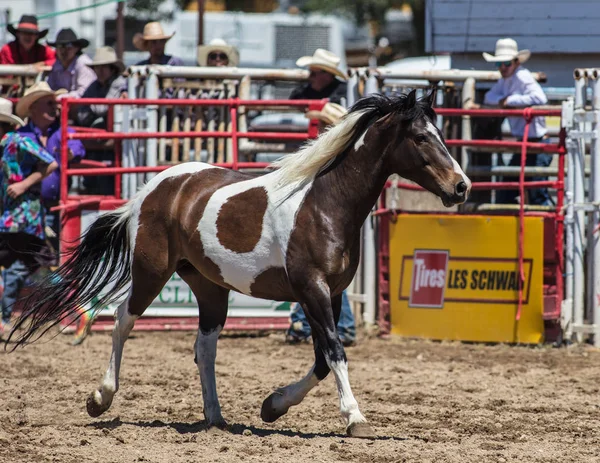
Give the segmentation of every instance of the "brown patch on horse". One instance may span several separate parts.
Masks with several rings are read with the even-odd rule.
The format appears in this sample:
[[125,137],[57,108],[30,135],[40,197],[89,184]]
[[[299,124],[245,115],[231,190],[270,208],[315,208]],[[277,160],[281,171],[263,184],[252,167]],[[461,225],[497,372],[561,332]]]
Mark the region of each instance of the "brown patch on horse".
[[[232,197],[227,200],[220,210],[217,219],[217,237],[219,241],[225,248],[237,253],[246,253],[252,251],[256,246],[260,239],[262,232],[263,218],[268,206],[268,196],[266,190],[262,187],[256,187],[243,192]],[[239,232],[243,229],[243,233]]]
[[[219,268],[210,258],[206,257],[197,227],[210,197],[218,189],[226,185],[249,179],[246,175],[226,169],[215,168],[166,178],[147,196],[141,206],[138,229],[134,253],[138,263],[142,264],[144,272],[134,276],[140,282],[147,280],[149,275],[167,272],[170,276],[178,267],[184,258],[208,279],[224,287],[236,290],[224,282]],[[162,237],[166,238],[163,243]]]

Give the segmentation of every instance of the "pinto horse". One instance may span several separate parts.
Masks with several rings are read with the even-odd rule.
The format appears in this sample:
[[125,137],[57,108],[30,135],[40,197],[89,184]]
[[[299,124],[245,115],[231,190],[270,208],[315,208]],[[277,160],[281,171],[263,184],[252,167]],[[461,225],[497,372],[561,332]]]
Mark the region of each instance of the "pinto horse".
[[373,438],[373,431],[360,411],[350,387],[347,359],[335,328],[341,311],[341,293],[353,279],[359,260],[360,230],[390,175],[395,173],[414,181],[440,197],[445,207],[465,201],[472,185],[446,147],[441,132],[434,126],[433,93],[417,101],[414,93],[392,97],[374,95],[360,100],[340,122],[297,152],[275,163],[278,169],[258,177],[202,163],[188,162],[168,169],[151,179],[134,198],[121,208],[97,218],[65,264],[56,271],[61,276],[42,283],[26,300],[24,311],[10,336],[21,326],[16,345],[29,343],[88,303],[96,309],[127,295],[116,311],[109,365],[100,386],[87,398],[87,413],[96,418],[109,409],[119,386],[119,374],[124,344],[136,322],[176,271],[193,291],[199,307],[199,326],[195,347],[195,361],[199,370],[207,425],[226,427],[217,395],[215,361],[218,336],[226,322],[229,290],[252,296],[282,301],[297,301],[302,305],[312,329],[315,363],[304,378],[274,392],[262,402],[261,418],[271,423],[299,403],[330,371],[334,373],[348,436]]

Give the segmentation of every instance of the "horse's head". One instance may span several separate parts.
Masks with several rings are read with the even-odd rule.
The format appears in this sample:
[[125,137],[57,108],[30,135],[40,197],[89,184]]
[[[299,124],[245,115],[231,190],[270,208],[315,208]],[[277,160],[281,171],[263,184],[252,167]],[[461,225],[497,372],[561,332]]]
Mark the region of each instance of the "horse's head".
[[397,103],[398,109],[380,120],[375,124],[382,124],[383,134],[387,135],[390,141],[386,153],[389,157],[391,171],[415,182],[440,197],[443,203],[447,207],[465,202],[470,191],[471,182],[462,170],[460,166],[448,151],[441,133],[434,123],[435,113],[432,107],[434,92],[417,101],[414,90],[407,95],[401,96]]

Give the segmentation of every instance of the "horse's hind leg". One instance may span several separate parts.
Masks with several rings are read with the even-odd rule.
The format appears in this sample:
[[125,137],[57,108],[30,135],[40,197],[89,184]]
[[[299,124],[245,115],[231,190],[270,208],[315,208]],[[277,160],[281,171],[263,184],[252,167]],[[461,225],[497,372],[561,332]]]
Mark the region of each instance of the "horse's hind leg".
[[110,408],[113,398],[119,387],[119,375],[124,344],[133,328],[135,322],[158,295],[174,271],[168,269],[158,271],[150,265],[144,258],[138,259],[134,257],[132,265],[132,277],[131,288],[125,301],[120,304],[115,315],[115,323],[112,335],[112,351],[108,368],[98,389],[91,393],[87,400],[87,412],[92,417],[97,417]]
[[227,425],[222,416],[216,387],[215,364],[218,337],[226,321],[229,290],[219,286],[207,279],[190,264],[186,263],[182,267],[178,268],[177,272],[192,290],[198,302],[199,312],[199,328],[195,346],[195,362],[199,368],[204,406],[204,416],[209,425],[223,428]]

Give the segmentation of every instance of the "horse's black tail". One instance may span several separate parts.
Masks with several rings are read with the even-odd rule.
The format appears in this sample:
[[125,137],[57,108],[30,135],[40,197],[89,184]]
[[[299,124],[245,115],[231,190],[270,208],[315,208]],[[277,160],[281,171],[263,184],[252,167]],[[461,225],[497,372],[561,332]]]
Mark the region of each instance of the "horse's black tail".
[[67,261],[33,288],[32,293],[23,300],[23,312],[17,320],[7,342],[15,335],[15,347],[37,340],[52,327],[67,319],[77,319],[89,303],[89,310],[95,312],[123,295],[124,290],[131,278],[131,254],[128,229],[130,209],[127,205],[117,210],[100,216],[83,236],[80,243],[75,249]]

